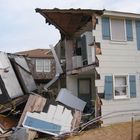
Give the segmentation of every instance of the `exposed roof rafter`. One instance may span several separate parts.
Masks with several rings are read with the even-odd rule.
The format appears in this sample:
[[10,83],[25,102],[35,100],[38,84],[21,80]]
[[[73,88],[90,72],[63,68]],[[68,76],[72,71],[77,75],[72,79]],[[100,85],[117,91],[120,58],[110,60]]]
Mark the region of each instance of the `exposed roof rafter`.
[[77,32],[92,19],[92,17],[93,13],[100,14],[104,13],[103,12],[102,10],[97,10],[81,9],[60,9],[41,9],[37,8],[36,11],[37,12],[41,14],[46,19],[46,23],[48,23],[54,25],[58,30],[59,28],[60,33],[64,34],[63,35],[71,37],[72,36]]

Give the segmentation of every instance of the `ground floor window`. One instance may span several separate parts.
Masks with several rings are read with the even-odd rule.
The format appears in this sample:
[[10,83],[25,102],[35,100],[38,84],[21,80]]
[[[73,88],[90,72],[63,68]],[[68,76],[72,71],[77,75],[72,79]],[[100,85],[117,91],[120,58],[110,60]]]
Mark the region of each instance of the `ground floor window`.
[[134,98],[136,98],[136,94],[137,90],[136,85],[136,75],[109,75],[105,76],[104,94],[104,98],[107,100],[116,99]]
[[114,76],[114,99],[116,99],[127,98],[128,96],[128,76],[123,76],[125,75],[121,76]]

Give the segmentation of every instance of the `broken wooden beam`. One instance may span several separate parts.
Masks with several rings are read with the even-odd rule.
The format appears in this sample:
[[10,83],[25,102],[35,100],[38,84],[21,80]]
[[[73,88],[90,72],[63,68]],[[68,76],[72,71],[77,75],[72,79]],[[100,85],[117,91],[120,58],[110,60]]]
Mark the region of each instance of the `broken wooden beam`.
[[43,109],[46,103],[46,99],[45,98],[41,96],[36,94],[34,95],[31,94],[29,97],[25,107],[22,114],[20,119],[18,123],[18,126],[21,126],[24,118],[27,112],[41,112]]
[[3,113],[9,111],[13,109],[13,107],[16,107],[23,103],[27,101],[28,97],[28,95],[25,95],[18,97],[4,104],[0,104],[0,113]]
[[[32,93],[29,97],[25,107],[22,114],[20,119],[18,123],[18,127],[20,127],[21,126],[23,121],[25,117],[27,112],[41,112],[43,109],[46,103],[46,99],[43,97],[39,95],[36,94],[32,95]],[[30,137],[28,140],[33,140],[35,137],[37,132],[35,131],[29,130],[28,133]]]

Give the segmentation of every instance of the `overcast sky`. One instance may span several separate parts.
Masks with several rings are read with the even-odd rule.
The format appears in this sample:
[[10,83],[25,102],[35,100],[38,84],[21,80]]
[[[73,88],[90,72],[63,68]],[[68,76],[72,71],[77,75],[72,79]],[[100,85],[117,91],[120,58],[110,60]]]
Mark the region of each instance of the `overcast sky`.
[[23,51],[38,48],[48,48],[50,43],[54,45],[58,42],[60,38],[58,30],[54,27],[49,25],[45,23],[45,19],[40,14],[35,12],[35,9],[38,8],[52,9],[53,8],[74,8],[95,9],[105,9],[110,10],[125,11],[137,13],[140,13],[140,1],[138,0],[0,0],[0,51],[8,52],[13,53],[19,51]]

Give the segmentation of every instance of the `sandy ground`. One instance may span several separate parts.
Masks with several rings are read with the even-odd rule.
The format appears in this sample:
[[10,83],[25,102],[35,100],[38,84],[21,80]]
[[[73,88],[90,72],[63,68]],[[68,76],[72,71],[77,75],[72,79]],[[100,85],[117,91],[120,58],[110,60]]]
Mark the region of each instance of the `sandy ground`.
[[[67,139],[68,140],[140,140],[140,121],[135,121],[133,125],[133,130],[132,129],[132,124],[131,122],[116,124],[105,127],[94,129],[93,129],[83,132],[76,136],[73,136]],[[133,134],[132,134],[132,130],[133,132]],[[132,138],[132,135],[134,136]]]

